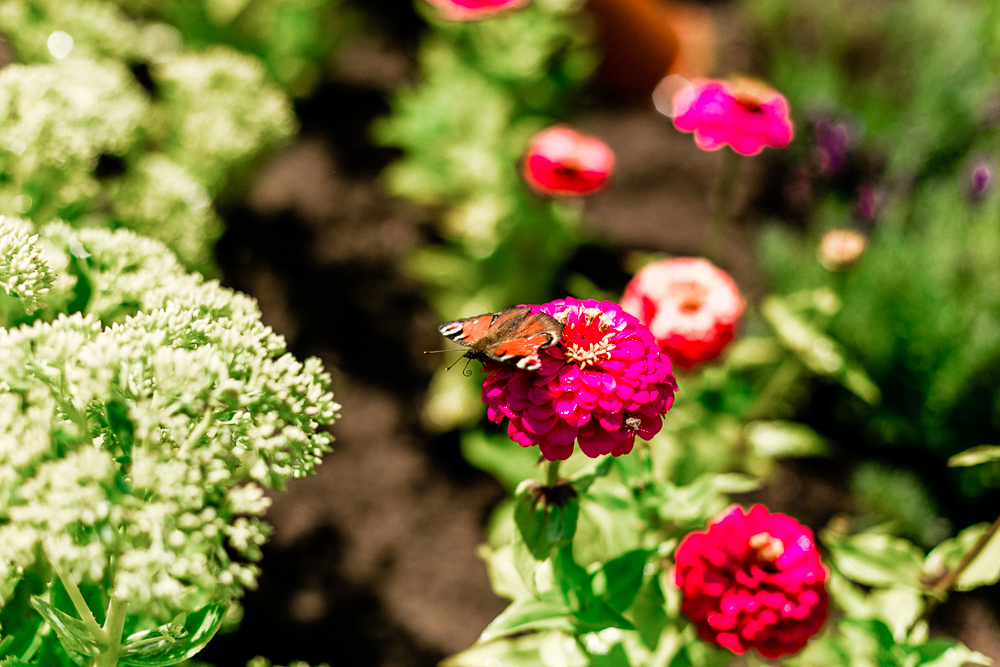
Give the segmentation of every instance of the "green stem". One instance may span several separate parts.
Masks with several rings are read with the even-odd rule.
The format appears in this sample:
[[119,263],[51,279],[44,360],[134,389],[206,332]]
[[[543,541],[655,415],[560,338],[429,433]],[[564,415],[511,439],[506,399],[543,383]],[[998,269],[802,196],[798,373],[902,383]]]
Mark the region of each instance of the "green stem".
[[794,356],[789,356],[779,366],[749,409],[745,418],[747,422],[763,418],[774,416],[775,403],[794,385],[801,371],[801,365]]
[[941,602],[947,599],[948,594],[954,586],[962,573],[977,557],[1000,528],[1000,516],[998,516],[974,545],[964,556],[958,564],[951,570],[928,592],[930,597],[923,615],[924,619],[928,618],[932,610]]
[[549,488],[555,488],[558,484],[558,472],[561,462],[558,460],[548,462],[547,481],[546,486]]
[[711,262],[718,263],[722,253],[731,220],[741,160],[741,156],[731,149],[727,147],[722,150],[723,154],[721,170],[716,185],[712,205],[712,213],[705,237],[702,255]]
[[197,444],[206,433],[212,424],[213,418],[213,413],[208,410],[203,417],[182,445],[180,449],[180,453],[189,453]]
[[117,667],[122,645],[122,637],[126,615],[127,602],[119,599],[112,594],[104,629],[105,634],[110,637],[107,649],[96,658],[95,667]]
[[71,573],[63,568],[57,559],[51,558],[46,549],[46,554],[57,576],[64,586],[81,620],[97,641],[103,644],[108,644],[111,640],[105,630],[100,627],[83,597]]

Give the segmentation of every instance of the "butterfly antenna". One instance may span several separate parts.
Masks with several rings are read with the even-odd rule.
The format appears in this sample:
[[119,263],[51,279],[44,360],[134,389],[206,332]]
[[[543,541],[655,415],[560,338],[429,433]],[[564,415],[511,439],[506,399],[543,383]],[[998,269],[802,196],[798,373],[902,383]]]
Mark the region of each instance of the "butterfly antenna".
[[450,371],[456,364],[460,362],[462,358],[466,358],[464,357],[465,356],[461,357],[451,364],[446,368],[446,371]]
[[473,373],[468,367],[469,363],[472,361],[472,357],[467,357],[467,361],[465,366],[462,371],[464,376],[466,377],[470,377],[474,374]]

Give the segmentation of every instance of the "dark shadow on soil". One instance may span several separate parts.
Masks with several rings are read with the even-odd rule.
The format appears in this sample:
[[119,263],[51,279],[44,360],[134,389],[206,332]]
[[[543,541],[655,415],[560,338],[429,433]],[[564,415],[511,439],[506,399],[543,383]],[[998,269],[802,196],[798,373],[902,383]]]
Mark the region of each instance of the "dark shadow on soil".
[[392,665],[400,667],[419,667],[436,664],[445,655],[416,645],[410,633],[388,619],[376,592],[369,587],[357,585],[343,576],[343,537],[331,526],[322,526],[291,548],[265,547],[263,556],[268,569],[259,589],[244,598],[245,617],[237,633],[218,635],[197,658],[215,665],[243,665],[255,655],[267,655],[275,664],[287,664],[294,660],[304,660],[314,665],[325,661],[345,665]]

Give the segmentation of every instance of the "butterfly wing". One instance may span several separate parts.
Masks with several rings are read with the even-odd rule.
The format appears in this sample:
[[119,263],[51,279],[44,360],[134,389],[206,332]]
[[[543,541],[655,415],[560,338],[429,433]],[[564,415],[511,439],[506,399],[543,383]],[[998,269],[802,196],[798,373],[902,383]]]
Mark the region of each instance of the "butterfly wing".
[[443,335],[459,344],[472,348],[466,356],[477,359],[489,359],[527,370],[535,370],[542,365],[537,351],[559,343],[563,325],[548,315],[541,313],[532,313],[531,308],[512,308],[507,310],[477,316],[441,325],[438,329]]
[[498,313],[489,313],[444,324],[439,327],[440,333],[454,342],[468,347],[472,346],[486,334]]
[[486,350],[486,356],[501,362],[515,365],[523,370],[537,370],[541,365],[541,360],[538,353],[541,348],[549,346],[551,339],[548,335],[537,335],[498,343]]
[[563,325],[551,317],[543,313],[532,313],[529,308],[518,308],[500,312],[488,333],[481,342],[483,355],[488,358],[526,370],[536,370],[542,365],[538,353],[540,349],[554,345],[559,342]]

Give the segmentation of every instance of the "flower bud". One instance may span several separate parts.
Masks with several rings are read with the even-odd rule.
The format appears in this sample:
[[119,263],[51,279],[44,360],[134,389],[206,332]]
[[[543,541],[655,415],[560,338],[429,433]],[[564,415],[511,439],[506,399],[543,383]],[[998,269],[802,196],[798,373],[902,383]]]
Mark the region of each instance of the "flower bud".
[[823,236],[817,250],[817,257],[822,266],[831,271],[841,271],[849,268],[858,261],[866,249],[867,245],[867,237],[862,233],[852,229],[842,228],[828,230]]

